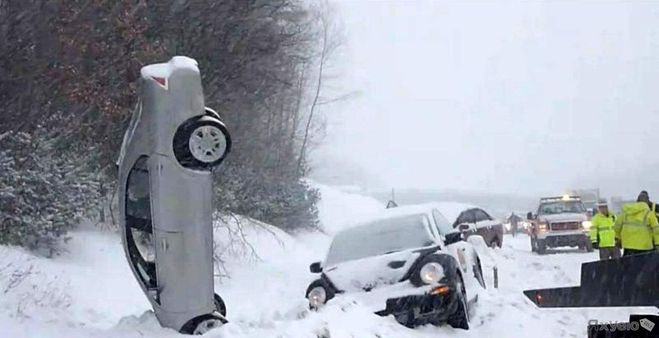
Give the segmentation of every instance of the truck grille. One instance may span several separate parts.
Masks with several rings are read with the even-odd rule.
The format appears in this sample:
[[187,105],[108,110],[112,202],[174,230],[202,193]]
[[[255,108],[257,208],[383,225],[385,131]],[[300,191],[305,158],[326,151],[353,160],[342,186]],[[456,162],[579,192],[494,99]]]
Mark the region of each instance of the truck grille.
[[562,222],[558,223],[552,223],[551,226],[551,230],[576,230],[580,229],[581,225],[581,222]]

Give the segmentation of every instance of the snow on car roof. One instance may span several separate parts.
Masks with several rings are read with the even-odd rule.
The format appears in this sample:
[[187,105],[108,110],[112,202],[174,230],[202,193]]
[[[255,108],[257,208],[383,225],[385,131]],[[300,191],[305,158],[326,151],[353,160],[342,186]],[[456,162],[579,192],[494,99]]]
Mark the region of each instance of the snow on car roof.
[[165,63],[161,63],[148,65],[141,68],[141,76],[144,78],[155,77],[164,78],[168,78],[171,74],[174,69],[179,69],[184,68],[191,69],[197,72],[199,72],[197,61],[191,58],[184,56],[173,56],[172,59]]

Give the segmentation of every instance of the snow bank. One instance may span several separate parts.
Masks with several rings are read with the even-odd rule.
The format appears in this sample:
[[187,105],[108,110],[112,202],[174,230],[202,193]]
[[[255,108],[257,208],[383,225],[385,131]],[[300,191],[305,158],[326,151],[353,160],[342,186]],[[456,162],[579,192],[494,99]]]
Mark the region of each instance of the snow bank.
[[[531,253],[528,237],[521,235],[514,238],[507,236],[501,249],[476,248],[480,253],[488,289],[480,294],[479,300],[472,314],[471,331],[431,326],[409,329],[400,325],[391,317],[375,316],[368,306],[369,300],[351,296],[338,297],[318,312],[309,312],[304,295],[308,283],[317,277],[308,271],[308,265],[323,256],[330,239],[327,235],[315,233],[291,236],[269,225],[246,219],[240,219],[242,226],[236,230],[236,220],[218,224],[216,231],[216,253],[221,254],[225,270],[231,277],[217,277],[215,288],[227,303],[229,324],[206,335],[218,338],[308,337],[411,338],[446,336],[467,337],[583,337],[588,319],[625,321],[632,312],[657,312],[653,308],[569,309],[540,310],[523,296],[522,289],[574,285],[578,283],[580,263],[597,259],[596,254],[570,251],[541,256]],[[66,253],[54,259],[36,257],[18,248],[0,246],[0,337],[68,338],[73,337],[185,337],[171,330],[160,327],[126,262],[118,235],[87,230],[74,232]],[[364,221],[381,211],[384,206],[370,198],[327,186],[319,186],[323,198],[320,207],[322,225],[332,233],[356,222]],[[228,245],[229,234],[247,239],[251,246]],[[496,264],[499,269],[500,289],[492,288],[492,268]]]
[[321,200],[318,206],[320,220],[324,230],[329,234],[333,234],[345,228],[374,218],[384,210],[386,206],[376,199],[358,194],[356,189],[349,187],[337,188],[315,183],[311,183],[315,188],[319,189],[321,196]]

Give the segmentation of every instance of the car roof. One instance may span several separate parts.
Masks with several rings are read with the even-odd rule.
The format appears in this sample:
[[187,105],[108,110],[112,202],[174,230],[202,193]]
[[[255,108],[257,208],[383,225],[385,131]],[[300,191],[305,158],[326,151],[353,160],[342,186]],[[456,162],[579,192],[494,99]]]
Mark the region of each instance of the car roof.
[[434,204],[435,206],[450,223],[454,223],[459,216],[464,211],[471,209],[483,209],[477,206],[469,204],[457,202],[438,202]]

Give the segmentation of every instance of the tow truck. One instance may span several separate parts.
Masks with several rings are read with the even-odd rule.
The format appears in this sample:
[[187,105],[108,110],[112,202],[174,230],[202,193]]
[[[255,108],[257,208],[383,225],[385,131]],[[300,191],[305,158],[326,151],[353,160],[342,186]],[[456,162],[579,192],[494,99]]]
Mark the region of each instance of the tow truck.
[[588,232],[591,225],[589,216],[579,196],[573,195],[565,195],[558,197],[544,197],[540,199],[539,206],[536,214],[529,212],[526,217],[531,223],[530,235],[532,251],[541,254],[545,254],[548,247],[558,247],[569,246],[592,252],[593,248],[588,236]]

